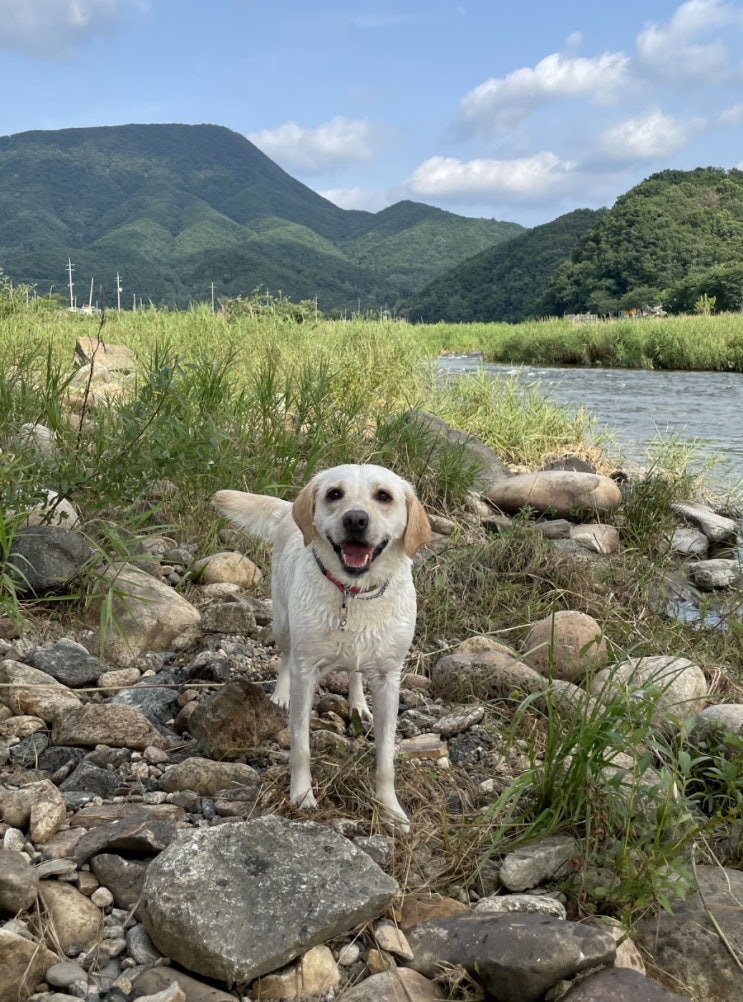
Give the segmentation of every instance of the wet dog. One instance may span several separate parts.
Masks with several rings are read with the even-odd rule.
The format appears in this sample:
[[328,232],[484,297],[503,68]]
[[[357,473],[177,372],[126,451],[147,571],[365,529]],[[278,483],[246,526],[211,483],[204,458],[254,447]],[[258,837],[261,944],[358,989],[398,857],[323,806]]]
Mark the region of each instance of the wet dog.
[[273,633],[282,656],[273,701],[290,709],[290,801],[307,809],[317,806],[311,780],[309,731],[313,697],[319,679],[332,668],[350,671],[349,704],[362,718],[372,719],[362,688],[365,679],[371,691],[376,752],[376,798],[390,818],[405,829],[408,820],[397,798],[394,785],[394,749],[401,669],[413,638],[416,615],[416,596],[411,572],[413,555],[430,539],[430,526],[426,514],[411,485],[385,467],[348,464],[318,473],[302,490],[293,503],[270,496],[223,490],[213,496],[213,505],[234,524],[272,544],[272,594],[274,613]]

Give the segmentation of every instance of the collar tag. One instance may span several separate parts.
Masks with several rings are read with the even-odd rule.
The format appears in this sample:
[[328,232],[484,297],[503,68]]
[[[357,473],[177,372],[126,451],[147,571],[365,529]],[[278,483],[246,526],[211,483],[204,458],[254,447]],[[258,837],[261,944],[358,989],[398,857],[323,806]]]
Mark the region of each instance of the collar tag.
[[342,633],[346,628],[348,620],[348,597],[366,600],[381,597],[387,589],[389,582],[387,581],[377,588],[366,591],[357,586],[350,586],[343,583],[334,577],[323,564],[313,547],[312,552],[319,569],[325,578],[335,586],[341,593],[341,601],[339,623],[339,629]]

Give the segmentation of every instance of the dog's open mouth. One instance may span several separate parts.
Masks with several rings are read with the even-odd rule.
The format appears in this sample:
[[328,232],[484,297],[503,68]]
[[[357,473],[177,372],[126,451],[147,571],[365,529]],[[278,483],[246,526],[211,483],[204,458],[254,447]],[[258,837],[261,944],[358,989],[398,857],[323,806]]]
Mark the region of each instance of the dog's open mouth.
[[337,544],[331,540],[332,545],[338,556],[345,572],[354,576],[360,575],[367,571],[373,562],[387,545],[388,539],[384,538],[375,548],[365,543],[354,540],[344,540]]

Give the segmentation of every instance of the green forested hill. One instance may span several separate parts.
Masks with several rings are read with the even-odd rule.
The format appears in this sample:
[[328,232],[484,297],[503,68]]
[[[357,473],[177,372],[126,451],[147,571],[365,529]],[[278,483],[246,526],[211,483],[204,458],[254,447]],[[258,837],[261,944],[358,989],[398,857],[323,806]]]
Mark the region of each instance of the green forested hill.
[[247,296],[258,287],[299,300],[317,297],[322,310],[390,307],[453,264],[522,230],[517,224],[462,217],[417,203],[403,202],[378,213],[342,210],[287,174],[240,134],[214,125],[130,125],[16,134],[0,138],[0,267],[13,281],[33,284],[40,295],[65,290],[67,259],[73,260],[78,300],[86,301],[92,277],[97,295],[110,305],[114,298],[116,272],[122,276],[125,303],[134,295],[158,304],[181,306],[208,298],[212,282],[217,295]]
[[667,170],[653,175],[620,197],[583,240],[571,259],[560,266],[545,289],[543,301],[544,312],[555,314],[590,310],[602,313],[660,302],[677,312],[693,312],[702,296],[714,297],[716,310],[739,310],[743,301],[743,171],[709,167],[686,171]]
[[405,312],[411,320],[458,322],[488,322],[495,321],[518,322],[542,313],[541,301],[545,286],[560,264],[567,259],[585,235],[599,220],[604,210],[594,211],[583,208],[562,216],[550,223],[525,231],[505,242],[473,256],[434,280],[403,304]]
[[433,280],[403,303],[404,312],[412,319],[428,321],[518,321],[532,317],[588,312],[604,314],[651,305],[662,305],[671,312],[693,312],[700,309],[739,310],[743,307],[743,171],[709,167],[686,171],[667,170],[653,175],[620,197],[610,210],[577,210],[474,255]]

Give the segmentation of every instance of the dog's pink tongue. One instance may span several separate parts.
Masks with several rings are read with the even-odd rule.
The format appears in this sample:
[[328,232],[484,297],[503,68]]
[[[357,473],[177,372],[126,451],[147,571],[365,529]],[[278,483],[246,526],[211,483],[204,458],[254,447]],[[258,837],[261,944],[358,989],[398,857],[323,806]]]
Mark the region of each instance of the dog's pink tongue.
[[373,552],[373,548],[365,544],[348,541],[341,544],[341,551],[344,563],[347,567],[362,568],[366,566],[370,563]]

